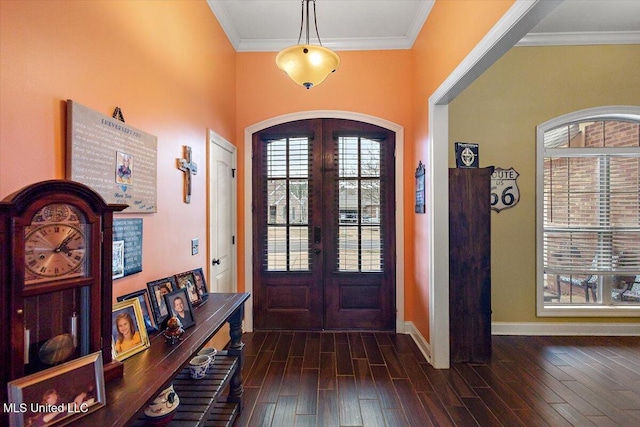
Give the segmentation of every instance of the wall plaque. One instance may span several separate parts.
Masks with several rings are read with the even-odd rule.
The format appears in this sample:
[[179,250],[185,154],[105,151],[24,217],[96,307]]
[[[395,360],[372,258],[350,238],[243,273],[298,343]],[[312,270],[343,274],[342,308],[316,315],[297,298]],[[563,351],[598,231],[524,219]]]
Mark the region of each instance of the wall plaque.
[[479,168],[479,144],[473,143],[455,142],[456,168]]
[[497,211],[498,213],[502,210],[513,207],[520,201],[520,194],[517,182],[519,174],[514,168],[504,169],[496,166],[493,171],[491,177],[491,209]]
[[67,178],[87,185],[100,194],[107,203],[129,204],[126,213],[150,213],[157,212],[157,138],[120,121],[94,111],[71,100],[67,100]]
[[[113,269],[113,279],[140,272],[142,271],[142,239],[143,221],[139,218],[133,218],[131,219],[114,219],[113,230],[113,254],[114,258]],[[118,262],[115,261],[117,256]]]

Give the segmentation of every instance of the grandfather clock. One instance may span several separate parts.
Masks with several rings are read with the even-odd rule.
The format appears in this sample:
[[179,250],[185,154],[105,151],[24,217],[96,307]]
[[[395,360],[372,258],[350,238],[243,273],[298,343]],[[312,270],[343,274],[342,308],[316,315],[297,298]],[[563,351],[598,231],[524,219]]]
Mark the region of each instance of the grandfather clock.
[[111,345],[112,277],[112,237],[113,213],[125,209],[127,205],[107,204],[101,196],[85,185],[69,180],[50,180],[30,185],[7,197],[0,204],[0,339],[4,344],[10,343],[11,352],[0,352],[0,365],[3,386],[0,392],[0,400],[6,402],[7,382],[97,351],[101,351],[107,380],[122,375],[122,364],[112,360]]

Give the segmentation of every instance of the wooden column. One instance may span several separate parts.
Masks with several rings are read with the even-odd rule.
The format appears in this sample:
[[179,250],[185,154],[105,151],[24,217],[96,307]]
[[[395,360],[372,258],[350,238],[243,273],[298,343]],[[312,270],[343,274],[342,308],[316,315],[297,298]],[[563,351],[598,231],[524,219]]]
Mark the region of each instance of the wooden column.
[[461,169],[449,169],[449,269],[450,309],[450,357],[452,362],[483,362],[491,359],[491,263],[490,259],[491,245],[491,228],[490,181],[492,168]]

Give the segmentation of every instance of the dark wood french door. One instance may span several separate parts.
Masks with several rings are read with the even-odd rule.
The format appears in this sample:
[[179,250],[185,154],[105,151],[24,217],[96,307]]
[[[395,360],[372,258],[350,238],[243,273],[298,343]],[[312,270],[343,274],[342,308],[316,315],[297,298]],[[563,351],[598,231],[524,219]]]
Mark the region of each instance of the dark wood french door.
[[369,124],[339,119],[314,119],[281,124],[253,134],[253,258],[254,324],[257,329],[363,329],[392,330],[395,326],[395,132]]

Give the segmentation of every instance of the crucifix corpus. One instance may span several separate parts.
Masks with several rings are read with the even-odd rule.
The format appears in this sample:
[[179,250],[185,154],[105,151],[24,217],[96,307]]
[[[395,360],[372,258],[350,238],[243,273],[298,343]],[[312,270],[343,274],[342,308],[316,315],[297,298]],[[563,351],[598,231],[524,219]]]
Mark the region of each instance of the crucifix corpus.
[[192,151],[190,146],[183,146],[184,158],[177,159],[178,169],[185,173],[184,180],[184,202],[188,204],[190,201],[192,187],[191,182],[191,175],[197,175],[197,164],[192,161]]

